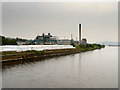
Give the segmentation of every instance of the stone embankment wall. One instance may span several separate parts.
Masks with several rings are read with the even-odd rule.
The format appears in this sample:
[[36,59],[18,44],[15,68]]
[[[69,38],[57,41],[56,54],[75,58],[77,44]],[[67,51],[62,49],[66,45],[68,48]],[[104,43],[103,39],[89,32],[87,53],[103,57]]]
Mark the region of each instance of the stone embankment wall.
[[76,50],[78,49],[73,48],[71,49],[55,49],[51,50],[37,51],[25,51],[27,52],[23,51],[22,52],[8,51],[10,52],[6,51],[8,52],[3,52],[2,57],[2,61],[0,62],[8,62],[12,61],[23,60],[35,58],[39,58],[41,61],[41,59],[53,57],[66,55],[73,54],[80,52],[81,51]]

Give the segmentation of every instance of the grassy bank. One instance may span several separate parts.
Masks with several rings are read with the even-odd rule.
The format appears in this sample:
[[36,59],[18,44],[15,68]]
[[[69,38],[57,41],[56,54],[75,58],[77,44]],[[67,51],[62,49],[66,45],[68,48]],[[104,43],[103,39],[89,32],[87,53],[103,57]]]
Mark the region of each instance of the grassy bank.
[[96,44],[88,44],[84,45],[79,45],[75,46],[75,45],[73,46],[77,48],[71,49],[59,49],[49,50],[37,51],[33,50],[29,51],[23,51],[19,52],[13,51],[6,51],[2,52],[2,61],[0,62],[14,61],[18,60],[22,60],[36,58],[42,59],[45,58],[49,58],[58,56],[62,56],[72,54],[78,53],[82,52],[89,51],[97,49],[100,49],[106,47],[104,45]]
[[77,50],[80,50],[82,52],[89,51],[97,49],[100,49],[105,47],[105,45],[95,44],[90,44],[82,45],[84,44],[76,46],[75,46]]

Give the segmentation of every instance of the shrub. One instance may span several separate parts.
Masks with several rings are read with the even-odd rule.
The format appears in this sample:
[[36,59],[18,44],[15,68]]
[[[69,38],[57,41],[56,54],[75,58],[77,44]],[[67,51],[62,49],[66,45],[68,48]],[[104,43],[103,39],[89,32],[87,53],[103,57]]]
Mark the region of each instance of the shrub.
[[74,47],[75,47],[75,44],[73,43],[70,44]]
[[96,44],[82,44],[77,46],[76,45],[76,49],[81,51],[81,52],[94,50],[95,49],[99,49],[105,47],[104,45]]

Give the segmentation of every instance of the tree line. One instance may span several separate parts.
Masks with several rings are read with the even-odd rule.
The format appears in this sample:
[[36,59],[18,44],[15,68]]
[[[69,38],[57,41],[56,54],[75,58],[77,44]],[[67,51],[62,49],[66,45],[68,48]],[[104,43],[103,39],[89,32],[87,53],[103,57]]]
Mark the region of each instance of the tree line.
[[21,42],[29,41],[27,39],[17,38],[19,37],[15,38],[8,38],[4,36],[0,36],[0,42],[1,40],[0,44],[3,45],[17,45],[17,41],[23,41]]

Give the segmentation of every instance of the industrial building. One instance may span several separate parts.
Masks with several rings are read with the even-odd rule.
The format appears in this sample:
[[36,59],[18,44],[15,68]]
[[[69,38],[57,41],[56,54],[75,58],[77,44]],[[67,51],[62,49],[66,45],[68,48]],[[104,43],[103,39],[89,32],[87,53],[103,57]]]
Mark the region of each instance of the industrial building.
[[[80,24],[78,24],[79,28],[78,27],[79,33],[79,40],[77,41],[78,40],[74,41],[71,33],[71,40],[67,39],[58,39],[58,37],[56,36],[52,36],[49,32],[48,35],[45,35],[44,33],[40,36],[39,34],[35,39],[35,44],[40,45],[46,45],[44,44],[51,45],[56,45],[54,44],[63,45],[71,45],[69,44],[73,43],[77,45],[83,44],[87,44],[87,39],[85,38],[80,38],[82,37],[81,33],[82,34],[81,32],[82,28],[81,30],[82,25]],[[81,39],[82,39],[82,40],[81,41]]]
[[44,44],[49,45],[56,45],[54,44],[61,45],[70,45],[71,44],[71,40],[67,39],[58,39],[58,37],[56,36],[52,36],[49,32],[48,35],[45,35],[44,33],[40,36],[39,34],[35,39],[35,44],[40,45],[46,45]]
[[82,44],[87,44],[87,39],[85,38],[82,39]]
[[70,45],[71,44],[71,40],[67,39],[59,39],[61,40],[57,40],[57,44],[60,45]]
[[35,44],[39,45],[43,45],[47,44],[50,45],[48,44],[52,45],[57,44],[57,38],[58,40],[57,36],[52,36],[49,32],[48,35],[45,35],[43,32],[42,36],[38,35],[35,39]]

